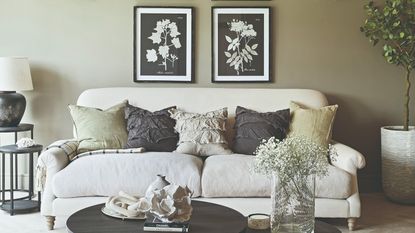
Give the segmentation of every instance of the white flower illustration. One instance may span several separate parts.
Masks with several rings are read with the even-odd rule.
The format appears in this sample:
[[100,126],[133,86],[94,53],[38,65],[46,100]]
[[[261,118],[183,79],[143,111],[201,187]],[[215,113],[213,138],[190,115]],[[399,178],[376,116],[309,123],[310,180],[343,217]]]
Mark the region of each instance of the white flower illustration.
[[157,33],[152,33],[152,36],[148,37],[149,39],[153,41],[153,44],[159,44],[161,41],[161,34]]
[[255,37],[257,36],[257,32],[253,29],[253,25],[251,24],[248,25],[243,27],[243,29],[241,35],[243,37]]
[[179,33],[178,30],[177,26],[175,22],[172,22],[172,23],[168,25],[168,27],[170,30],[170,35],[172,38],[176,38],[177,36],[181,35],[180,31]]
[[172,42],[175,48],[181,48],[181,46],[180,39],[178,38],[174,38],[173,37]]
[[230,31],[241,32],[243,30],[245,23],[242,21],[236,20],[234,19],[230,24]]
[[156,62],[157,60],[157,52],[153,49],[149,50],[147,50],[147,52],[146,57],[148,62]]
[[169,53],[169,46],[160,46],[158,50],[159,54],[164,58],[168,57]]
[[161,26],[164,27],[168,26],[170,24],[170,20],[168,19],[163,19],[161,22]]
[[[174,68],[176,60],[179,60],[178,56],[173,53],[182,47],[179,36],[182,34],[178,31],[178,27],[176,22],[171,22],[170,19],[163,19],[156,22],[156,26],[154,29],[155,32],[152,32],[152,35],[148,37],[154,44],[158,45],[158,48],[149,50],[147,50],[146,59],[147,57],[147,62],[155,62],[161,59],[159,65],[164,66],[164,70],[167,72],[169,63]],[[173,46],[172,49],[169,47]]]
[[245,66],[250,65],[254,58],[253,56],[258,56],[258,53],[256,51],[258,44],[253,44],[251,47],[249,43],[251,40],[256,38],[257,34],[252,24],[248,24],[246,21],[242,21],[235,19],[231,20],[233,21],[227,23],[229,27],[229,31],[236,33],[236,38],[232,38],[225,34],[225,39],[229,44],[227,47],[227,51],[224,52],[225,56],[229,59],[225,62],[237,72],[237,75],[245,71]]
[[163,28],[162,22],[160,21],[158,21],[156,25],[155,31],[160,34],[164,31]]

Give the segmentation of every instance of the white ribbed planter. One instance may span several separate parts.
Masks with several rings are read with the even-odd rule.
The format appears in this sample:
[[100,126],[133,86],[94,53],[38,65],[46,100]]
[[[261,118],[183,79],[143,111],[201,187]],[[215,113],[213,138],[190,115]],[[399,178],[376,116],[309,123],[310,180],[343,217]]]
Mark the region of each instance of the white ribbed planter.
[[410,131],[402,131],[403,126],[387,126],[381,128],[382,165],[382,179],[383,189],[387,197],[393,201],[408,204],[415,204],[415,127],[410,127]]

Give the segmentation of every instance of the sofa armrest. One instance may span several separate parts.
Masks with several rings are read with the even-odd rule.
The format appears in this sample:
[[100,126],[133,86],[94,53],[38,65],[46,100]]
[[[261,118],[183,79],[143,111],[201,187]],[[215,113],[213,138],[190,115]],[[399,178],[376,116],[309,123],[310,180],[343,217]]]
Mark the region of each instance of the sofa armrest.
[[71,158],[76,154],[77,148],[79,144],[77,140],[71,139],[69,140],[63,140],[57,141],[53,143],[44,150],[41,154],[38,159],[37,166],[37,179],[36,177],[37,185],[37,190],[43,192],[41,209],[42,215],[53,215],[52,210],[52,203],[55,197],[52,191],[52,180],[55,174],[64,168],[69,164]]
[[43,151],[39,157],[37,166],[42,168],[46,168],[48,173],[53,174],[63,169],[76,154],[77,150],[79,144],[77,140],[73,139],[67,139],[65,140],[60,140],[55,142],[50,145]]
[[337,156],[331,161],[333,165],[346,171],[354,175],[358,174],[357,173],[357,169],[360,169],[364,168],[366,164],[364,156],[361,153],[354,149],[338,142],[332,141],[332,144],[337,153]]

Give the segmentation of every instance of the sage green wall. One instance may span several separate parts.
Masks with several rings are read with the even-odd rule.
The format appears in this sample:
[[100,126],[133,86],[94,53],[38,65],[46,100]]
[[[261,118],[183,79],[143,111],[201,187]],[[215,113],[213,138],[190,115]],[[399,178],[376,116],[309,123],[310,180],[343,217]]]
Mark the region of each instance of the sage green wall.
[[[361,0],[290,0],[254,1],[232,1],[216,2],[208,0],[144,0],[138,1],[116,0],[0,0],[0,56],[28,56],[31,62],[35,91],[24,93],[28,100],[28,107],[24,121],[36,123],[36,138],[40,143],[47,144],[58,138],[67,138],[71,136],[71,121],[65,105],[75,102],[78,95],[87,88],[116,86],[205,87],[311,88],[324,92],[332,103],[338,103],[340,107],[333,134],[336,139],[356,148],[365,154],[368,162],[367,168],[360,172],[360,188],[364,191],[380,190],[380,143],[379,126],[401,124],[401,106],[403,85],[401,81],[402,70],[386,64],[381,56],[380,48],[374,49],[359,31],[359,27],[365,19]],[[196,84],[137,84],[132,82],[133,5],[195,6],[196,19]],[[211,41],[210,22],[211,6],[238,6],[271,6],[273,13],[273,64],[274,82],[269,84],[210,84]]]

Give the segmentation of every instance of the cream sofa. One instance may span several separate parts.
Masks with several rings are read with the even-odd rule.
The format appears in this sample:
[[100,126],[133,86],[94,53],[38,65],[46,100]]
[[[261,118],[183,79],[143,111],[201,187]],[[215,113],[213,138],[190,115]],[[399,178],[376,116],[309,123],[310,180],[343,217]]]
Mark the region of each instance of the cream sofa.
[[[53,229],[55,217],[68,216],[82,208],[104,202],[107,196],[116,194],[121,190],[138,195],[144,195],[146,188],[152,181],[156,174],[164,174],[172,182],[187,186],[193,190],[196,199],[221,204],[237,210],[246,215],[256,212],[270,213],[270,182],[267,177],[255,174],[248,170],[254,156],[236,154],[228,155],[215,155],[203,160],[198,157],[184,154],[160,152],[147,152],[140,154],[120,154],[93,155],[78,159],[70,163],[66,152],[59,148],[52,148],[42,153],[38,161],[38,167],[44,169],[46,173],[44,188],[42,194],[41,215],[46,216],[48,228]],[[103,88],[87,90],[80,95],[77,104],[90,107],[107,108],[126,99],[133,105],[150,110],[157,110],[170,106],[175,106],[186,111],[205,112],[227,106],[230,116],[227,133],[228,141],[232,141],[233,114],[237,105],[260,111],[273,111],[288,107],[291,100],[313,108],[317,108],[327,105],[327,98],[319,91],[300,89],[241,89],[219,88]],[[356,219],[360,217],[361,211],[357,180],[357,169],[365,167],[365,159],[359,152],[343,144],[333,142],[339,155],[329,168],[329,176],[316,180],[316,204],[315,213],[316,217],[333,218],[347,218],[349,229],[353,230]]]

